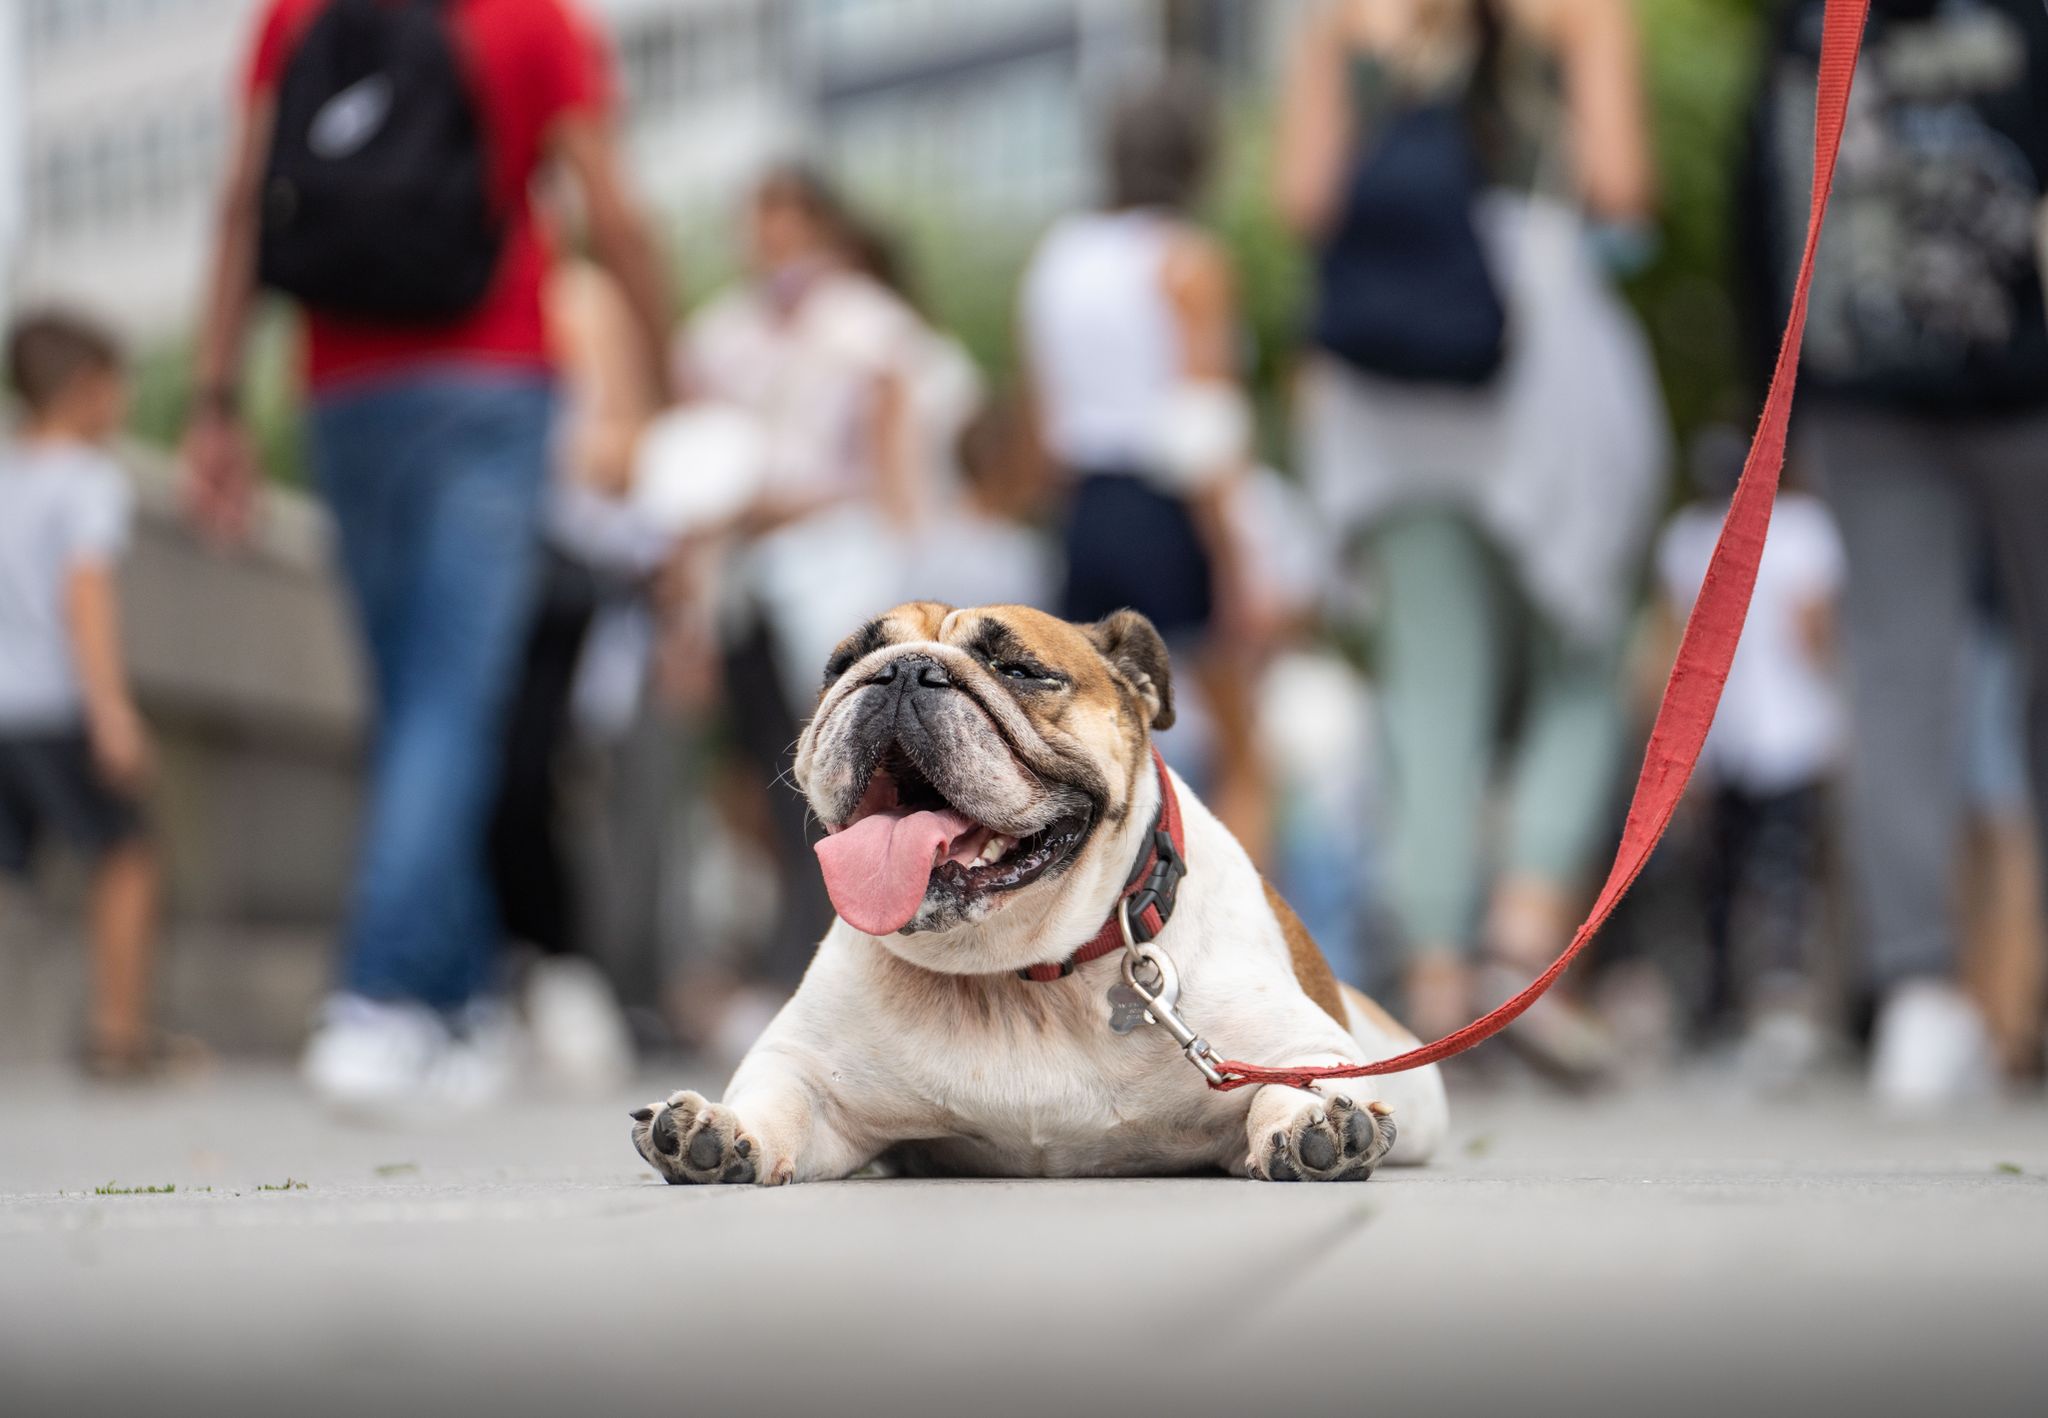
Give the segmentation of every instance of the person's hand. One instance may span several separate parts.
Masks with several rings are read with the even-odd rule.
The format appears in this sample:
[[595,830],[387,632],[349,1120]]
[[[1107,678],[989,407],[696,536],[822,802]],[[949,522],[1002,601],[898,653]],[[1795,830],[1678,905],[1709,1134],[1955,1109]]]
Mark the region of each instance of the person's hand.
[[90,721],[90,744],[97,769],[108,786],[126,794],[136,794],[146,787],[153,773],[154,761],[153,747],[145,724],[131,703],[123,701],[93,714]]
[[249,535],[256,486],[255,461],[248,433],[239,416],[225,409],[208,409],[196,414],[186,432],[181,449],[184,478],[183,492],[186,515],[207,539],[222,547],[240,546]]
[[721,702],[724,686],[723,666],[714,621],[698,607],[677,607],[658,621],[659,631],[654,666],[656,691],[663,705],[678,713],[701,714]]
[[723,687],[722,663],[710,585],[720,561],[720,549],[715,539],[693,538],[678,544],[652,581],[650,595],[658,629],[655,658],[655,685],[662,702],[677,712],[702,712],[719,702]]

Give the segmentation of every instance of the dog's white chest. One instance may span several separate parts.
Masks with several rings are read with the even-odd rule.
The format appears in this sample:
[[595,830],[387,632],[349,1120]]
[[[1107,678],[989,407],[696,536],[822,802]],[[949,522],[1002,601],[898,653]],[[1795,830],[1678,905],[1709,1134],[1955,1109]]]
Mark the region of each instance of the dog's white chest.
[[1120,1036],[1109,1028],[1107,1003],[1067,989],[1018,1015],[972,1013],[908,1026],[896,1039],[905,1111],[924,1114],[926,1138],[904,1150],[912,1166],[924,1160],[936,1168],[1030,1176],[1158,1173],[1212,1167],[1238,1143],[1243,1103],[1207,1090],[1163,1032],[1148,1026]]

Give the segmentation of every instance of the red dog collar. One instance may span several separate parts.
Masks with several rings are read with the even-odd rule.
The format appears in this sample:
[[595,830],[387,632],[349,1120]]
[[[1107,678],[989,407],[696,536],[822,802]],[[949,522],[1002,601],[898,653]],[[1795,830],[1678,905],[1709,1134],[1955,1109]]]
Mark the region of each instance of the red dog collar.
[[1175,909],[1178,887],[1186,871],[1183,823],[1177,796],[1165,762],[1155,747],[1152,754],[1160,787],[1160,803],[1145,846],[1110,916],[1094,937],[1063,961],[1026,967],[1017,973],[1032,982],[1049,982],[1066,977],[1078,966],[1110,954],[1124,946],[1118,917],[1127,909],[1133,937],[1141,944],[1156,938]]

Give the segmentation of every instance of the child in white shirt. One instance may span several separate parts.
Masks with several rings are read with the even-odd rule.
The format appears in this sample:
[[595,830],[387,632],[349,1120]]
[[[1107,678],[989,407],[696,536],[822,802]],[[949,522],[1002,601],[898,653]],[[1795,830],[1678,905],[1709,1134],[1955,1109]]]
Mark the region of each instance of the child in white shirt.
[[[1778,496],[1743,634],[1698,771],[1710,802],[1706,906],[1711,959],[1706,1009],[1711,1020],[1741,1009],[1748,1013],[1752,1045],[1790,1044],[1794,1033],[1810,1033],[1810,941],[1819,888],[1823,789],[1834,769],[1842,735],[1840,694],[1829,666],[1831,624],[1845,569],[1841,540],[1826,506],[1806,494],[1788,490]],[[1742,464],[1746,443],[1734,429],[1709,429],[1691,449],[1691,472],[1703,496],[1676,513],[1658,540],[1657,571],[1663,602],[1675,623],[1687,616],[1698,594]],[[1779,1053],[1813,1052],[1814,1043],[1779,1049]],[[1813,1060],[1782,1060],[1801,1069]]]
[[159,1059],[148,1021],[148,991],[157,909],[157,865],[137,803],[152,768],[149,738],[132,698],[121,658],[116,570],[128,539],[131,505],[127,482],[102,447],[124,421],[128,387],[114,340],[83,321],[51,313],[22,320],[8,340],[7,373],[22,412],[13,440],[0,448],[0,874],[24,875],[44,838],[58,837],[92,860],[93,972],[86,1060],[96,1073],[127,1077],[150,1070]]

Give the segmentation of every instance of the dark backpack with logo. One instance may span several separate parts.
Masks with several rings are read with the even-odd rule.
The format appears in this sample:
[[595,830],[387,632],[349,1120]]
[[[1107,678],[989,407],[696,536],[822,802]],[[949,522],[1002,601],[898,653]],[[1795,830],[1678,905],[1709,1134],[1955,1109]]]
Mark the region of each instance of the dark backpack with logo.
[[363,320],[426,324],[448,322],[472,310],[490,289],[504,241],[504,216],[492,199],[490,161],[474,96],[457,51],[445,0],[332,0],[308,26],[286,66],[277,93],[275,129],[263,184],[259,271],[261,282],[325,313]]
[[[2048,301],[2038,222],[2048,195],[2048,12],[2039,0],[1877,0],[1871,5],[1839,170],[1813,284],[1801,363],[1802,386],[1835,398],[1935,415],[1980,415],[2048,406]],[[1775,360],[1776,332],[1765,327],[1786,312],[1803,239],[1811,166],[1799,144],[1811,145],[1813,68],[1820,50],[1824,11],[1819,0],[1796,0],[1781,15],[1752,119],[1739,213],[1753,372],[1761,378]]]

